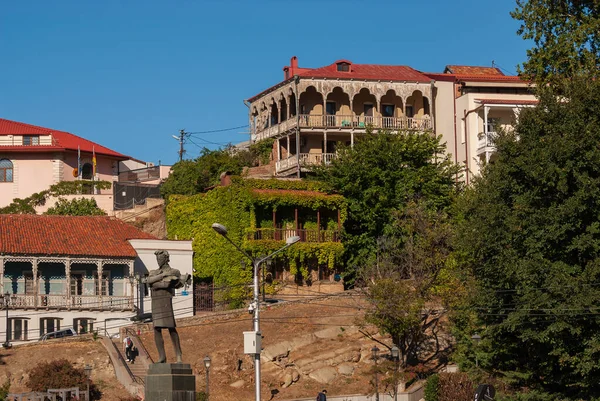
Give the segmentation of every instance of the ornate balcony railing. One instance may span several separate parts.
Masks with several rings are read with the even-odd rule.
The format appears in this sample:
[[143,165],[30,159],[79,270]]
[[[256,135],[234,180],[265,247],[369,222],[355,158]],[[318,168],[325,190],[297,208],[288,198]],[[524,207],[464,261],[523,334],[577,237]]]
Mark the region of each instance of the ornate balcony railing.
[[247,231],[247,240],[285,240],[290,237],[299,236],[301,242],[309,242],[313,243],[326,242],[340,242],[341,239],[339,230],[327,230],[293,229],[267,228],[259,228]]
[[132,310],[134,307],[134,301],[133,296],[107,296],[85,295],[75,295],[69,296],[58,294],[40,294],[36,295],[30,294],[11,294],[10,308],[25,308],[68,309],[88,309],[109,310],[113,309],[118,310]]
[[420,118],[414,117],[410,118],[406,117],[378,117],[364,116],[342,115],[299,115],[299,127],[322,128],[345,128],[349,129],[353,128],[363,129],[371,125],[373,128],[399,130],[426,130],[431,129],[433,125],[431,118],[427,117]]
[[486,148],[494,147],[494,139],[496,136],[496,132],[490,131],[486,132],[488,133],[483,132],[478,135],[478,150],[482,150]]
[[276,162],[276,171],[279,172],[289,170],[289,169],[297,167],[298,161],[298,157],[297,155],[293,155],[288,158],[280,160]]

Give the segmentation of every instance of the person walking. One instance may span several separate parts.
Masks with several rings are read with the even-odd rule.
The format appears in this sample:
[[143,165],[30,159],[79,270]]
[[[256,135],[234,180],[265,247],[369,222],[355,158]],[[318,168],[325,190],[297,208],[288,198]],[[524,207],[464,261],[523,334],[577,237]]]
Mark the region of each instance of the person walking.
[[324,389],[320,392],[319,392],[316,398],[316,401],[326,401],[327,399],[326,395],[328,390]]
[[127,362],[131,362],[133,358],[132,355],[133,342],[129,336],[126,336],[123,342],[124,344],[124,349],[127,361]]

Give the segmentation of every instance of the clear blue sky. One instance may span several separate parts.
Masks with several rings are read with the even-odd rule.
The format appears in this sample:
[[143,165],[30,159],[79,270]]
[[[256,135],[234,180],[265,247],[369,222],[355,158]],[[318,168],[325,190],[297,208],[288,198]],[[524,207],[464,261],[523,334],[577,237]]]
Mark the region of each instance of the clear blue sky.
[[[273,0],[223,0],[187,1],[121,0],[83,1],[79,0],[4,1],[0,15],[0,117],[71,132],[138,159],[172,165],[177,159],[178,143],[173,137],[181,128],[196,132],[247,125],[247,109],[242,101],[282,80],[282,68],[294,54],[298,57],[300,67],[320,67],[342,58],[358,63],[407,65],[422,71],[442,71],[446,64],[491,65],[492,60],[512,74],[523,60],[529,44],[516,35],[519,24],[508,15],[515,5],[514,0],[455,0],[404,1],[314,0],[293,1]],[[240,142],[247,139],[242,128],[228,132],[197,135],[186,146],[188,159],[197,156],[202,145],[215,149],[214,143]]]

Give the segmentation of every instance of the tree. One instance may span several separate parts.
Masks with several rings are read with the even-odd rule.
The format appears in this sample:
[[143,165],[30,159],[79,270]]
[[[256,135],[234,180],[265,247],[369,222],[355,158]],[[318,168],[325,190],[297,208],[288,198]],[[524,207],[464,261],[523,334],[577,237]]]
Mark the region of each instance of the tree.
[[429,209],[441,210],[449,206],[458,188],[455,177],[459,170],[444,153],[444,148],[439,139],[430,133],[392,133],[383,131],[376,134],[368,133],[351,147],[342,147],[330,165],[315,168],[316,178],[324,182],[336,192],[344,196],[348,203],[348,217],[344,226],[345,230],[344,243],[347,261],[347,282],[352,280],[352,275],[356,268],[365,264],[375,253],[377,239],[387,234],[392,224],[391,213],[395,210],[402,210],[410,200],[422,199]]
[[[476,317],[474,324],[462,324],[458,338],[464,345],[475,329],[483,338],[478,347],[479,365],[517,388],[525,387],[554,399],[576,400],[593,399],[600,394],[600,317],[597,306],[600,301],[600,155],[600,83],[574,78],[569,83],[557,88],[540,88],[540,102],[538,107],[523,111],[514,132],[501,135],[496,139],[497,160],[483,169],[482,176],[468,192],[461,209],[459,247],[467,258],[466,263],[477,284],[477,290],[470,302],[470,313]],[[469,348],[459,345],[459,354],[466,358]]]
[[404,368],[433,360],[447,347],[448,341],[439,335],[443,325],[440,320],[445,314],[445,308],[462,293],[460,283],[453,274],[454,267],[451,248],[452,230],[448,216],[443,212],[428,210],[424,203],[410,202],[402,212],[397,212],[393,218],[392,228],[393,234],[378,241],[378,252],[375,260],[361,270],[360,276],[364,284],[366,298],[370,305],[365,314],[365,320],[377,326],[382,333],[389,334],[400,352],[400,366]]
[[528,59],[522,66],[521,72],[527,77],[534,80],[539,84],[548,82],[553,83],[560,79],[580,76],[597,77],[600,65],[600,3],[596,0],[517,0],[517,8],[511,13],[512,17],[523,22],[517,33],[527,40],[533,40],[535,46],[527,52]]
[[98,207],[96,200],[92,198],[88,199],[84,198],[68,200],[64,198],[59,198],[54,206],[48,209],[44,214],[51,215],[89,216],[100,215],[107,215],[102,209]]
[[[27,386],[33,391],[45,392],[49,389],[54,389],[79,387],[80,391],[87,388],[88,378],[83,368],[77,368],[69,361],[65,359],[58,359],[52,361],[40,363],[28,372],[28,377]],[[90,381],[90,400],[100,399],[101,393],[95,384]]]
[[236,175],[240,175],[244,167],[248,167],[253,165],[253,159],[249,152],[236,150],[232,146],[224,149],[212,150],[203,148],[199,157],[195,161],[187,160],[176,163],[171,174],[163,184],[161,188],[161,193],[165,198],[171,195],[191,195],[203,192],[208,188],[218,184],[222,172],[229,172]]

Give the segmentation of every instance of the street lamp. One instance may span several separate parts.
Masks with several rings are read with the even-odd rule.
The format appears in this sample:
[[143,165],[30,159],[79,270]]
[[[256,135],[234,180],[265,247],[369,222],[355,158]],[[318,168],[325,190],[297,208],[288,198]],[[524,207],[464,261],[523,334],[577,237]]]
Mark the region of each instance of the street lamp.
[[[475,333],[471,338],[475,344],[476,348],[477,346],[481,340],[481,336],[479,334]],[[478,358],[477,351],[475,351],[476,367],[478,367]]]
[[379,357],[378,353],[380,352],[379,347],[375,346],[371,349],[372,355],[372,359],[374,360],[375,366],[375,394],[376,396],[374,400],[379,401],[378,382],[377,361]]
[[[262,263],[272,258],[274,255],[279,253],[291,246],[300,240],[300,236],[293,236],[286,239],[286,245],[272,253],[261,258],[254,258],[232,241],[227,235],[227,228],[221,224],[213,223],[212,228],[234,246],[237,250],[251,261],[253,265],[253,299],[251,307],[253,310],[253,326],[255,334],[258,336],[260,332],[259,321],[259,288],[258,271]],[[261,384],[260,353],[260,349],[258,353],[254,354],[255,382],[255,401],[261,401],[261,392],[260,388]]]
[[211,360],[209,356],[207,356],[203,359],[206,370],[206,400],[208,401],[209,397],[209,371],[211,363]]
[[86,401],[90,401],[90,379],[92,368],[93,367],[87,364],[86,364],[84,368],[84,369],[86,376],[87,389],[86,392]]
[[391,354],[392,358],[395,362],[394,381],[395,390],[394,393],[394,401],[397,401],[398,391],[398,380],[397,375],[399,367],[399,349],[398,347],[394,345],[391,349]]
[[6,313],[6,335],[5,342],[1,345],[5,348],[9,348],[12,346],[11,345],[9,341],[9,334],[10,330],[9,323],[9,309],[11,297],[10,293],[7,291],[4,295],[0,295],[0,300],[1,304],[4,308]]

